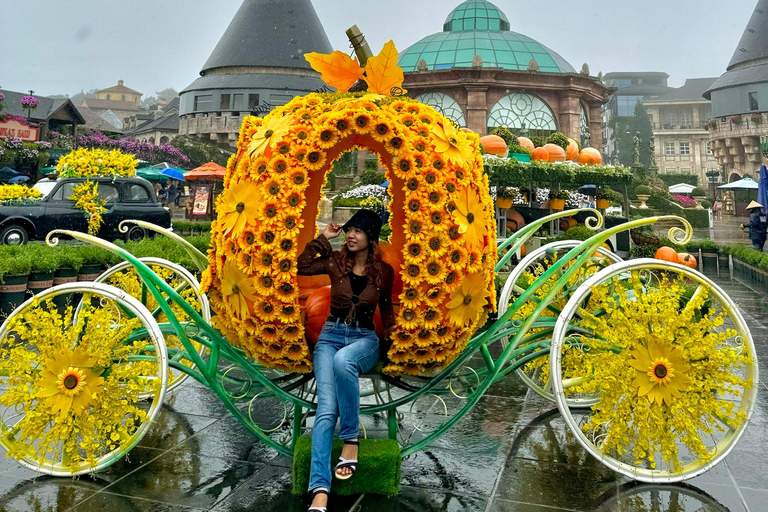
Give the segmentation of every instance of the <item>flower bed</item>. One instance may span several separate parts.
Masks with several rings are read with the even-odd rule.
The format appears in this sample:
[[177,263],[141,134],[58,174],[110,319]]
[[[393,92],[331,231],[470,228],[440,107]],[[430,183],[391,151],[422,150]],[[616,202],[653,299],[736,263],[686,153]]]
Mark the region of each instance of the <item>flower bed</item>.
[[676,202],[684,207],[689,208],[695,208],[697,205],[696,201],[689,197],[683,195],[677,194],[670,194],[670,197]]

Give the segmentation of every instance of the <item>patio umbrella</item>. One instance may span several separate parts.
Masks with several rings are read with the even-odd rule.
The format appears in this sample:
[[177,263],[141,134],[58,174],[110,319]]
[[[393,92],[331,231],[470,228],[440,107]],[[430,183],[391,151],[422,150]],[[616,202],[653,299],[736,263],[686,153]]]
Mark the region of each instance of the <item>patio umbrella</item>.
[[760,204],[765,205],[762,209],[763,213],[768,213],[768,168],[763,164],[760,169],[759,183],[758,192],[758,196],[757,200]]
[[388,180],[380,184],[384,188],[388,188],[390,184],[390,181]]
[[596,185],[590,184],[586,185],[584,185],[579,188],[578,192],[582,194],[592,196],[596,196],[596,192],[597,188]]
[[181,181],[185,181],[184,172],[178,169],[174,168],[167,168],[160,170],[160,173],[171,178],[176,179]]
[[161,173],[159,169],[151,168],[141,168],[136,170],[136,174],[140,177],[145,179],[151,182],[157,182],[165,184],[168,180],[168,176]]
[[0,181],[7,181],[15,177],[23,175],[21,173],[7,166],[0,169]]
[[193,181],[199,180],[203,181],[223,181],[226,174],[226,168],[214,162],[210,162],[185,173],[184,175],[186,180]]
[[21,175],[23,176],[17,176],[10,179],[9,182],[11,184],[21,184],[27,182],[30,178],[27,176]]
[[752,189],[757,190],[759,187],[757,182],[751,178],[747,177],[740,180],[724,185],[718,186],[717,189],[731,189],[729,190],[738,189]]

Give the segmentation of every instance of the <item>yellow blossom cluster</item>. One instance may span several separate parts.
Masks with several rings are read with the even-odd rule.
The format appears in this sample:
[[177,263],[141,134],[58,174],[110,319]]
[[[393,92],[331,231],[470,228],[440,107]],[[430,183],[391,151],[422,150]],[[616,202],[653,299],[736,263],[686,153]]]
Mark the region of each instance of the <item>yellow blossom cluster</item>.
[[72,190],[73,194],[67,198],[75,201],[75,208],[83,210],[85,215],[88,220],[88,233],[96,236],[103,222],[103,214],[106,210],[106,201],[98,196],[98,183],[90,181],[86,181],[81,184],[74,186]]
[[131,176],[135,175],[138,162],[134,155],[122,153],[118,150],[112,150],[79,148],[74,150],[60,158],[56,168],[59,177],[88,177],[111,176]]
[[8,184],[4,185],[0,185],[0,202],[6,203],[11,202],[27,200],[33,200],[41,198],[42,196],[41,192],[34,188],[28,187],[24,185],[15,185]]
[[[595,332],[595,336],[581,335],[580,341],[588,350],[582,354],[581,376],[590,378],[590,388],[599,392],[599,402],[593,406],[593,413],[583,427],[584,433],[599,433],[601,451],[633,459],[635,464],[656,468],[662,462],[674,471],[693,457],[705,462],[716,454],[708,448],[715,433],[737,428],[745,419],[745,413],[738,408],[738,398],[754,384],[743,377],[745,369],[754,363],[748,346],[739,342],[740,334],[730,327],[727,309],[713,308],[707,292],[695,294],[688,293],[683,279],[670,280],[663,274],[655,284],[643,285],[637,273],[596,287],[577,324],[579,328]],[[681,457],[679,451],[686,448],[688,453]]]
[[301,316],[296,257],[316,232],[317,204],[331,164],[346,151],[357,148],[377,153],[390,181],[391,242],[401,256],[394,266],[403,281],[403,291],[394,301],[399,306],[387,374],[419,374],[439,368],[456,358],[496,302],[492,278],[496,255],[494,208],[482,164],[478,135],[458,130],[451,121],[430,107],[408,98],[368,94],[313,93],[276,108],[263,119],[246,116],[240,132],[237,154],[230,159],[224,190],[217,202],[218,217],[212,231],[214,249],[210,253],[211,264],[201,284],[209,292],[215,325],[228,339],[264,365],[288,371],[309,372],[311,367]]
[[116,306],[94,307],[86,294],[83,307],[75,319],[72,306],[60,313],[53,301],[35,302],[11,320],[6,338],[0,340],[0,360],[7,375],[4,379],[6,390],[0,397],[0,404],[16,411],[20,416],[5,428],[13,428],[14,436],[7,438],[8,456],[41,462],[57,461],[74,470],[84,464],[93,466],[104,455],[126,445],[138,427],[146,418],[146,412],[137,405],[140,395],[160,383],[159,379],[149,381],[141,377],[153,375],[157,365],[147,361],[129,361],[129,357],[143,352],[147,340],[139,340],[131,344],[123,342],[140,324],[139,319],[125,317]]

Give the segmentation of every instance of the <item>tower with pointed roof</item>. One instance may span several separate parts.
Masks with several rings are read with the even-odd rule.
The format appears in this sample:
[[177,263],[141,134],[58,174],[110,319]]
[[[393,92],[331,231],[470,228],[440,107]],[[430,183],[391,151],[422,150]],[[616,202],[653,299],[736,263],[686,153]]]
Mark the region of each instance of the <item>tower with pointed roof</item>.
[[726,169],[729,179],[736,179],[736,175],[749,175],[754,177],[762,164],[766,162],[760,142],[768,137],[768,0],[759,0],[724,74],[719,77],[703,95],[712,101],[712,111],[713,121],[709,124],[710,145],[720,165]]
[[194,136],[234,146],[243,117],[256,110],[261,115],[266,114],[271,107],[284,104],[292,98],[324,87],[320,75],[312,70],[303,55],[309,52],[331,53],[332,48],[311,1],[307,0],[245,0],[200,71],[200,77],[180,93],[180,134]]
[[465,0],[457,5],[443,22],[442,31],[424,37],[401,53],[398,62],[406,74],[404,86],[412,96],[439,109],[458,123],[482,135],[499,126],[504,126],[519,134],[544,136],[556,131],[597,148],[602,148],[600,107],[607,101],[607,88],[598,79],[580,73],[559,54],[542,43],[515,31],[511,21],[499,7],[487,0]]

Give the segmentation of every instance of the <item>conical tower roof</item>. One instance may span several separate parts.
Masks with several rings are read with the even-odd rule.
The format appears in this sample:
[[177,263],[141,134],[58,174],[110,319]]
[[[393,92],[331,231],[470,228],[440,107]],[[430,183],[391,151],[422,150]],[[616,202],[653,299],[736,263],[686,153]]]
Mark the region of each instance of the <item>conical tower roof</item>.
[[310,52],[331,53],[333,49],[310,0],[245,0],[201,70],[201,76],[217,68],[237,66],[296,68],[311,69],[303,54]]
[[739,42],[726,71],[703,95],[707,99],[712,99],[712,92],[744,85],[768,81],[768,0],[758,0],[756,7]]
[[742,67],[756,60],[768,58],[768,0],[759,0],[730,62],[727,69],[728,71],[736,67]]

